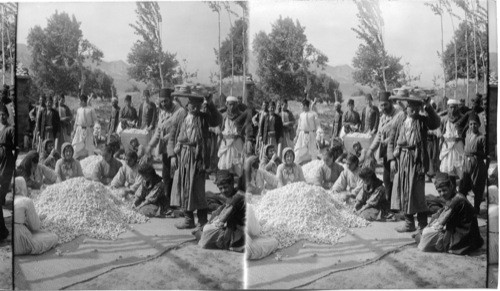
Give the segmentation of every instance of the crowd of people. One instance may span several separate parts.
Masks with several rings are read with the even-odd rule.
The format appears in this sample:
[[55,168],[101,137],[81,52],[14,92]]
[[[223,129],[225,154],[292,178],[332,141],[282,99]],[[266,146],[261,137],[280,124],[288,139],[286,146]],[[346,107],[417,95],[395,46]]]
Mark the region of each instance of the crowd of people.
[[[302,112],[296,116],[289,110],[287,99],[263,101],[260,111],[250,102],[244,105],[241,98],[228,96],[223,107],[217,109],[210,93],[200,86],[184,86],[175,91],[165,88],[159,90],[159,104],[155,105],[148,90],[143,92],[143,101],[138,111],[132,105],[131,95],[125,96],[125,105],[121,109],[117,98],[113,98],[104,149],[99,150],[92,130],[98,119],[94,107],[87,105],[87,96],[80,96],[80,105],[74,117],[64,102],[64,95],[57,96],[54,106],[52,98],[40,97],[40,104],[29,113],[34,124],[32,149],[16,169],[16,176],[23,179],[27,188],[39,189],[45,184],[58,183],[74,177],[83,176],[80,160],[90,155],[99,154],[103,157],[93,171],[91,179],[115,189],[123,199],[134,199],[133,208],[146,216],[173,218],[183,216],[182,222],[175,225],[178,229],[191,229],[202,247],[243,251],[245,244],[245,196],[262,195],[267,191],[305,180],[302,166],[312,161],[323,160],[312,184],[331,190],[332,195],[342,195],[343,199],[353,202],[355,213],[368,220],[395,220],[399,213],[404,219],[404,224],[395,230],[399,232],[415,232],[421,250],[446,251],[462,254],[481,247],[483,241],[478,231],[477,220],[486,185],[488,159],[485,140],[486,117],[483,105],[486,99],[476,95],[471,109],[466,109],[458,100],[448,99],[441,113],[431,97],[418,90],[406,90],[394,95],[388,92],[380,92],[378,108],[371,94],[365,96],[366,106],[359,115],[352,99],[347,102],[347,111],[343,113],[340,102],[335,102],[329,142],[318,142],[318,131],[324,130],[319,118],[316,101],[302,100]],[[429,209],[425,191],[425,182],[433,179],[443,204],[428,224]],[[136,138],[130,145],[121,145],[119,135],[128,128],[138,128],[152,134],[147,144],[140,145]],[[370,136],[371,146],[364,148],[356,142],[351,150],[344,147],[343,139],[354,131]],[[7,112],[0,107],[0,146],[11,147],[11,127],[6,125]],[[205,184],[211,173],[221,193],[215,200],[206,193]],[[152,162],[152,155],[161,155],[161,176],[157,174]],[[4,154],[0,162],[8,166],[15,155]],[[382,180],[376,176],[377,159],[381,163],[383,170]],[[466,198],[470,191],[474,194],[474,206]],[[187,98],[187,105],[181,106],[180,98]]]

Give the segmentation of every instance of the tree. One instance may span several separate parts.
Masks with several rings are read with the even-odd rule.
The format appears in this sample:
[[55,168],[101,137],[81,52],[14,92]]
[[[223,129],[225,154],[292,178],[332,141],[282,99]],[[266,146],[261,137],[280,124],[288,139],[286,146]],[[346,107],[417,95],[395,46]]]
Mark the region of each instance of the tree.
[[85,86],[86,79],[85,70],[92,63],[99,64],[104,54],[94,45],[84,38],[80,26],[81,23],[77,21],[75,17],[70,18],[67,13],[59,13],[56,11],[48,20],[47,28],[43,29],[39,26],[36,26],[31,29],[27,39],[29,47],[32,53],[32,62],[31,67],[36,85],[43,90],[52,90],[56,93],[68,93],[80,94]]
[[0,3],[1,23],[1,42],[2,60],[3,82],[5,85],[5,73],[10,70],[11,76],[11,84],[15,84],[15,73],[14,69],[15,65],[16,53],[15,49],[16,47],[16,34],[17,12],[17,3]]
[[[486,74],[487,68],[485,67],[483,62],[476,62],[475,56],[467,53],[465,39],[466,39],[465,35],[469,34],[467,47],[472,47],[476,46],[476,50],[480,50],[479,46],[487,47],[487,33],[483,32],[477,36],[477,42],[475,45],[473,39],[470,35],[474,33],[470,23],[464,21],[459,24],[452,41],[451,40],[447,45],[443,56],[446,67],[446,81],[455,80],[455,78],[476,78],[476,75],[480,80],[486,78]],[[455,61],[457,58],[457,68],[455,71],[453,65]],[[457,53],[455,56],[455,45]],[[468,62],[470,66],[466,66]],[[460,40],[457,42],[454,40]]]
[[146,83],[151,82],[156,88],[165,87],[165,81],[171,82],[174,73],[174,69],[178,64],[174,54],[163,52],[161,38],[161,28],[162,18],[160,12],[159,6],[157,2],[137,2],[137,8],[135,11],[138,18],[135,23],[130,25],[135,31],[133,32],[143,38],[135,42],[127,58],[131,66],[128,70],[129,76],[134,79]]
[[107,75],[106,73],[99,69],[90,70],[86,68],[85,73],[87,80],[85,88],[83,89],[83,93],[87,95],[93,93],[100,97],[109,98],[113,97],[116,89],[113,83],[114,82],[113,78]]
[[[429,2],[424,4],[429,7],[430,7],[434,14],[439,16],[440,17],[441,39],[441,52],[438,52],[438,55],[441,60],[441,64],[443,71],[443,96],[445,95],[446,91],[446,82],[444,77],[446,74],[446,69],[443,56],[444,52],[444,39],[443,20],[443,16],[444,12],[443,7],[443,0],[439,0],[436,2]],[[438,84],[434,83],[435,87]],[[434,79],[436,79],[436,76],[434,76]]]
[[338,91],[339,87],[339,83],[329,76],[321,72],[318,76],[314,75],[311,76],[311,88],[310,92],[311,96],[317,97],[321,100],[330,103],[337,101],[341,102],[343,100],[338,100],[336,99],[339,95]]
[[384,24],[378,0],[370,1],[354,0],[358,10],[357,16],[360,23],[356,28],[351,28],[356,34],[358,39],[362,40],[364,43],[360,44],[353,60],[353,66],[357,69],[353,75],[355,81],[363,85],[375,86],[384,91],[388,91],[388,86],[399,86],[400,73],[403,67],[399,62],[400,58],[389,55],[385,48],[384,39]]
[[307,38],[304,32],[305,28],[301,26],[297,20],[295,24],[291,18],[280,18],[272,25],[272,32],[268,35],[262,31],[257,34],[253,43],[253,49],[256,53],[257,57],[257,74],[260,78],[263,89],[267,91],[283,97],[295,98],[302,97],[305,93],[309,96],[314,74],[310,69],[312,65],[323,69],[328,60],[327,56],[307,42]]
[[[222,65],[222,77],[225,78],[233,75],[234,74],[239,75],[243,75],[243,65],[244,53],[246,53],[244,47],[243,34],[243,30],[246,30],[246,22],[241,18],[239,18],[232,27],[228,35],[221,45],[221,51],[220,53]],[[217,56],[219,55],[219,51],[214,49],[215,55]],[[219,63],[217,60],[216,62],[218,65]],[[232,54],[234,57],[233,59]]]
[[175,74],[173,79],[173,83],[178,84],[189,82],[191,78],[196,78],[198,74],[198,70],[191,72],[188,68],[188,61],[185,59],[182,60],[182,65],[179,65],[175,70]]

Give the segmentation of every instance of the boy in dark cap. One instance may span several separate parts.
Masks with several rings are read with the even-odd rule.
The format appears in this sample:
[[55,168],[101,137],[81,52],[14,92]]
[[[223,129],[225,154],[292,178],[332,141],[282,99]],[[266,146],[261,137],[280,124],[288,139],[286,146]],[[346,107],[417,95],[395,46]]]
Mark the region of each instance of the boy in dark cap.
[[157,116],[156,112],[157,112],[156,106],[150,99],[150,94],[149,90],[144,90],[143,95],[143,104],[142,102],[139,108],[138,124],[138,128],[143,129],[150,131],[154,130],[156,126],[157,120]]
[[362,112],[361,123],[361,132],[368,133],[372,135],[376,134],[377,130],[378,130],[378,126],[380,114],[378,108],[374,105],[373,100],[373,98],[371,94],[367,94],[365,98],[366,98],[366,101],[367,105]]
[[226,170],[222,170],[217,173],[216,183],[221,192],[227,199],[225,204],[220,206],[217,210],[213,212],[209,223],[205,225],[202,229],[199,245],[203,248],[208,249],[221,249],[242,252],[245,244],[245,217],[246,213],[245,194],[234,187],[234,178],[233,174]]
[[421,251],[428,252],[446,252],[459,255],[463,255],[471,252],[479,248],[483,245],[484,241],[480,234],[476,215],[474,209],[465,196],[461,193],[456,193],[456,189],[446,173],[437,173],[435,180],[435,186],[440,196],[445,199],[446,205],[432,217],[429,225],[423,229],[422,234],[417,234],[415,238]]

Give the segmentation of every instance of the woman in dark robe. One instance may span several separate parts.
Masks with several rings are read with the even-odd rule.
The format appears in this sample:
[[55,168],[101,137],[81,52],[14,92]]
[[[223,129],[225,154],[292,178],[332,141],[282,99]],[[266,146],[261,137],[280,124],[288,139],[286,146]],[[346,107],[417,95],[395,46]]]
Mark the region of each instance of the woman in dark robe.
[[7,120],[9,115],[8,111],[4,104],[0,103],[0,240],[4,240],[8,237],[9,233],[5,225],[2,206],[5,204],[5,198],[9,190],[15,167],[15,135],[14,128],[8,124]]

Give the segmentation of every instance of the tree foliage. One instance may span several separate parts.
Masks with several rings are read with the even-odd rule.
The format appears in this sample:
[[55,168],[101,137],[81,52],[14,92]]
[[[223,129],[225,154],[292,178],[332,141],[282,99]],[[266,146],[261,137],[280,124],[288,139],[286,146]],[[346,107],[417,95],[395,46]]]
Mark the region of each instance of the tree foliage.
[[134,29],[134,33],[142,38],[135,42],[127,58],[128,62],[131,66],[128,70],[129,76],[134,79],[146,83],[151,83],[157,88],[162,87],[164,81],[171,82],[175,73],[174,69],[178,64],[175,54],[168,53],[163,51],[161,41],[161,27],[162,19],[158,3],[156,2],[137,2],[137,8],[135,11],[138,18],[135,23],[129,25]]
[[[475,78],[476,74],[478,74],[479,79],[483,79],[486,71],[485,62],[478,61],[479,72],[476,72],[475,66],[476,62],[474,54],[470,53],[473,49],[474,43],[472,35],[474,32],[469,22],[462,21],[456,31],[453,40],[447,43],[443,58],[445,63],[446,81],[455,80],[455,69],[454,64],[455,54],[454,45],[456,44],[457,48],[458,78],[467,78],[467,57],[469,60],[469,78]],[[481,30],[478,34],[478,41],[476,44],[477,51],[481,51],[479,46],[487,47],[487,33]],[[466,32],[469,35],[467,39],[469,50],[469,54],[466,53],[465,42],[465,36]],[[487,58],[486,54],[481,57]]]
[[86,80],[87,79],[86,85],[83,91],[83,94],[90,95],[88,94],[93,93],[98,96],[105,98],[110,98],[116,95],[116,89],[113,83],[114,83],[113,78],[108,75],[100,69],[93,69],[95,70],[85,69]]
[[326,101],[327,102],[332,103],[336,101],[342,102],[342,95],[339,90],[339,82],[338,82],[326,74],[322,73],[318,75],[311,75],[311,84],[310,95],[322,101]]
[[[243,63],[244,55],[246,52],[244,45],[244,43],[248,43],[248,40],[243,41],[243,30],[247,31],[247,26],[245,20],[241,18],[236,20],[229,33],[225,40],[221,44],[221,51],[222,73],[223,78],[231,76],[232,72],[232,53],[234,54],[234,75],[243,75]],[[218,59],[219,51],[214,48],[214,52],[217,60]],[[217,66],[220,63],[216,60]],[[246,59],[248,59],[248,55],[245,55]],[[231,49],[233,46],[233,52]]]
[[80,28],[80,24],[73,15],[71,19],[67,13],[59,13],[56,11],[48,20],[47,27],[43,29],[39,26],[33,27],[30,31],[27,40],[32,56],[31,72],[33,72],[35,84],[43,90],[51,90],[57,93],[71,93],[78,94],[85,89],[86,83],[86,76],[85,71],[91,62],[99,64],[104,54],[94,45],[84,38]]
[[389,55],[385,48],[384,39],[384,23],[378,0],[371,1],[355,0],[358,11],[357,16],[359,20],[358,26],[352,29],[356,34],[357,38],[363,41],[359,46],[353,61],[353,65],[356,70],[353,75],[354,80],[361,85],[367,85],[377,87],[382,90],[387,91],[388,87],[399,86],[400,75],[403,67],[399,62],[401,58]]
[[[17,13],[17,4],[11,2],[9,3],[0,3],[1,20],[3,24],[3,42],[1,47],[1,51],[2,57],[0,60],[2,63],[2,68],[4,64],[5,66],[5,71],[11,71],[11,84],[14,84],[14,70],[16,58],[16,35]],[[3,62],[3,58],[5,58],[5,65]]]
[[323,68],[328,60],[327,56],[307,42],[307,38],[305,34],[305,29],[297,20],[295,24],[291,18],[280,18],[272,25],[272,32],[268,35],[262,31],[257,34],[253,43],[253,49],[256,53],[257,57],[257,72],[264,90],[278,95],[282,97],[295,98],[303,96],[304,92],[312,87],[312,79],[314,74],[310,69],[311,65]]

